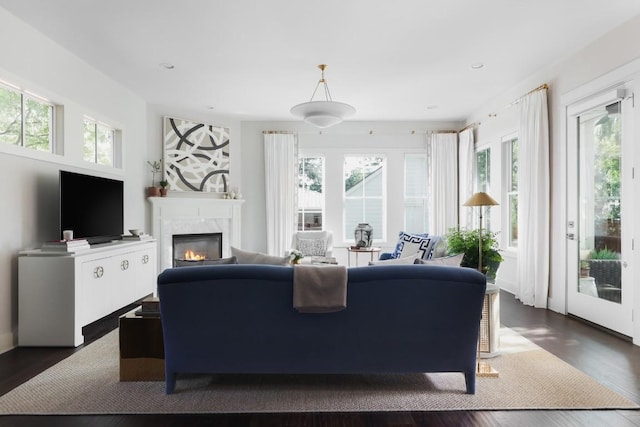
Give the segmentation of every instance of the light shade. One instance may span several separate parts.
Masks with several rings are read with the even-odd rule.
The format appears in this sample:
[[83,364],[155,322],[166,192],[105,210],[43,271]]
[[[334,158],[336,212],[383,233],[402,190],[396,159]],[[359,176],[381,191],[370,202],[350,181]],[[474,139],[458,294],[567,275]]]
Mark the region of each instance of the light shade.
[[[333,101],[324,75],[324,71],[327,67],[324,63],[317,66],[321,71],[321,77],[317,84],[309,102],[298,104],[291,108],[290,112],[294,115],[302,119],[306,122],[320,128],[324,128],[332,126],[342,122],[346,118],[352,116],[356,111],[354,107],[345,103]],[[325,100],[321,101],[314,101],[314,98],[319,89],[325,93]]]
[[464,206],[485,206],[498,205],[500,204],[485,192],[477,192],[470,197],[464,204]]
[[342,122],[346,118],[355,114],[355,108],[347,104],[333,101],[309,101],[311,102],[302,103],[292,107],[290,111],[293,115],[303,119],[307,123],[314,125],[320,128],[326,128]]

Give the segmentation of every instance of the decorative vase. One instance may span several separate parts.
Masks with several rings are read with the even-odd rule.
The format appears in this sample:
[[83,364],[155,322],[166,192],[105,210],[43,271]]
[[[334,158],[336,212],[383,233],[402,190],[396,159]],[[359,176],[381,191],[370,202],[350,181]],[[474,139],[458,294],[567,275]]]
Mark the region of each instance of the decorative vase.
[[160,192],[161,197],[166,197],[168,192],[168,189],[166,188],[162,188],[161,187]]
[[354,232],[356,246],[363,248],[372,246],[373,229],[368,223],[359,223],[355,229]]

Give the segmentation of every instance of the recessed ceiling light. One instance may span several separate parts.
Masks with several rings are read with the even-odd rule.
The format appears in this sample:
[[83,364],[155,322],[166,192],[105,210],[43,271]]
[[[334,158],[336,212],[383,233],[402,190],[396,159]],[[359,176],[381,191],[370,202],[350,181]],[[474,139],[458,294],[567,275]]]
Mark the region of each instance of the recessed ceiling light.
[[214,110],[216,108],[213,106],[207,106],[206,109],[210,110]]
[[484,67],[484,64],[479,62],[475,63],[472,63],[471,66],[472,69],[480,69]]
[[175,67],[175,65],[173,64],[164,62],[159,64],[160,66],[166,69],[174,69]]
[[428,111],[429,110],[433,110],[438,108],[438,106],[436,105],[430,105],[426,107]]

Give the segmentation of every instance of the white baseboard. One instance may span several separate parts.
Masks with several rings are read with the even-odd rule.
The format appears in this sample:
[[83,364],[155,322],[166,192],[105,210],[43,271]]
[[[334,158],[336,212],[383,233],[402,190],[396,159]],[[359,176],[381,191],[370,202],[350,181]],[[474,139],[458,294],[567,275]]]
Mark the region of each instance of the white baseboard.
[[7,333],[3,334],[0,334],[0,354],[1,354],[8,351],[13,349],[15,346],[14,341],[14,337],[13,333]]

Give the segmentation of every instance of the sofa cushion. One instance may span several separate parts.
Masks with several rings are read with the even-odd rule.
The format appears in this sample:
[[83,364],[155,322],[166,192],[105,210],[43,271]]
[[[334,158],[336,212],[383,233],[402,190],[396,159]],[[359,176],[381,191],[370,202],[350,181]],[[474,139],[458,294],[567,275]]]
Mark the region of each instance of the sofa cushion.
[[238,264],[259,264],[282,265],[289,265],[290,261],[290,257],[288,256],[281,257],[264,254],[263,253],[247,251],[236,248],[232,246],[231,251],[232,255],[236,257]]
[[464,252],[460,254],[430,259],[423,260],[425,259],[416,259],[414,264],[424,264],[439,265],[443,265],[454,266],[459,267],[461,263],[464,256]]
[[326,240],[322,239],[311,239],[297,238],[297,249],[305,256],[325,256],[326,252]]
[[211,259],[203,260],[199,261],[179,260],[175,260],[176,267],[187,267],[205,265],[211,265],[234,264],[238,264],[237,258],[236,256],[232,256],[227,258]]
[[429,233],[420,234],[400,232],[397,244],[391,258],[403,258],[418,253],[420,258],[427,259],[431,255],[432,245],[434,239],[427,234]]
[[394,265],[413,264],[420,259],[418,253],[410,256],[399,258],[394,258],[383,260],[371,261],[367,264],[371,266],[376,265]]

